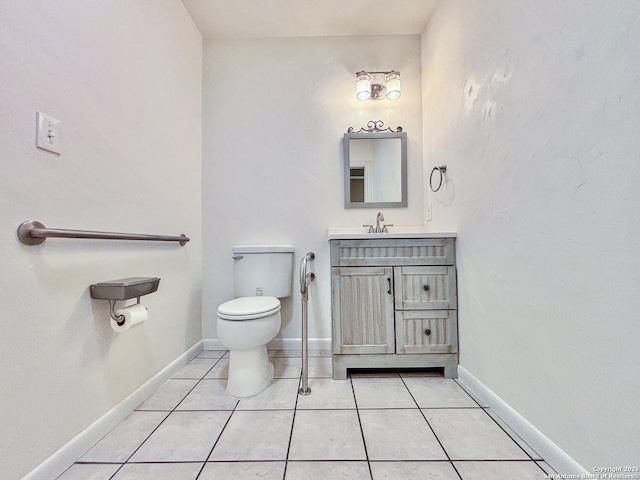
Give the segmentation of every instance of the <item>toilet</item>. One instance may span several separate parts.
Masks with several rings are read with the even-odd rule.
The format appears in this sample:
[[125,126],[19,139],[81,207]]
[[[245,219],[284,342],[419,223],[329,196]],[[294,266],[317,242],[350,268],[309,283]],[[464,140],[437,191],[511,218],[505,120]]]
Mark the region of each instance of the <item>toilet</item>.
[[236,246],[232,248],[234,263],[234,294],[236,298],[220,305],[217,310],[217,331],[218,339],[222,345],[229,349],[229,365],[227,387],[227,394],[236,398],[246,398],[259,394],[271,384],[274,374],[274,368],[268,357],[266,345],[278,335],[281,326],[280,303],[279,298],[291,296],[292,289],[293,246],[259,246]]

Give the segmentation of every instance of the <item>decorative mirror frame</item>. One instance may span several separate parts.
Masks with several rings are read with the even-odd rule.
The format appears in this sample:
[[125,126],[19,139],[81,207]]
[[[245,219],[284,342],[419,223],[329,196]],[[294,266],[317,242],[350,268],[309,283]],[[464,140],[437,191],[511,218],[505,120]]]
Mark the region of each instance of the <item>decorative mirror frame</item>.
[[[377,121],[369,121],[366,128],[361,128],[358,132],[354,132],[353,127],[349,127],[343,138],[344,164],[344,192],[345,208],[390,208],[407,207],[407,141],[406,132],[403,132],[402,127],[397,127],[395,131],[390,127],[384,128],[384,123],[379,120]],[[350,175],[350,139],[383,139],[385,138],[399,138],[401,141],[401,200],[398,202],[351,202]]]

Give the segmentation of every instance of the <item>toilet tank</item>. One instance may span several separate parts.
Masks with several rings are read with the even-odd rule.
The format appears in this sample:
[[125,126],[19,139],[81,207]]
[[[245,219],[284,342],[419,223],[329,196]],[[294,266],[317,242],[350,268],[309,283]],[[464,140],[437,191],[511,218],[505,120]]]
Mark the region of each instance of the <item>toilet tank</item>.
[[234,246],[232,250],[234,259],[234,297],[255,296],[263,295],[281,298],[290,296],[292,292],[293,260],[294,247],[287,245],[268,246],[260,245],[250,245],[246,246]]

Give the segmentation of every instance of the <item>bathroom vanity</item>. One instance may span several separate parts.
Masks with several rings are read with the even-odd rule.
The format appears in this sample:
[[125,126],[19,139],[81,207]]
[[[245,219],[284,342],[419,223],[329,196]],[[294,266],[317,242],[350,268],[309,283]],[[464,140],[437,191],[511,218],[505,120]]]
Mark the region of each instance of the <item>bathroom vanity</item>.
[[348,368],[384,368],[443,367],[445,378],[456,378],[458,360],[457,303],[455,255],[455,233],[432,234],[424,233],[400,234],[333,234],[329,231],[332,292],[332,351],[334,379],[346,379]]

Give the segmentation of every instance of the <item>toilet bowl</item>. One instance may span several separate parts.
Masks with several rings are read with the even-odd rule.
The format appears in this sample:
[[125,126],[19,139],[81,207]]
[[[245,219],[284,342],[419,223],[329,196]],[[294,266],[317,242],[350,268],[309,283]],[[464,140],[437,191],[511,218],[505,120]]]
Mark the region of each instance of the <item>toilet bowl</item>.
[[281,327],[280,302],[276,297],[260,296],[258,297],[242,297],[224,303],[218,307],[217,324],[218,339],[230,352],[227,392],[231,397],[242,398],[251,397],[261,392],[270,385],[274,375],[274,368],[268,357],[266,344],[275,338]]

